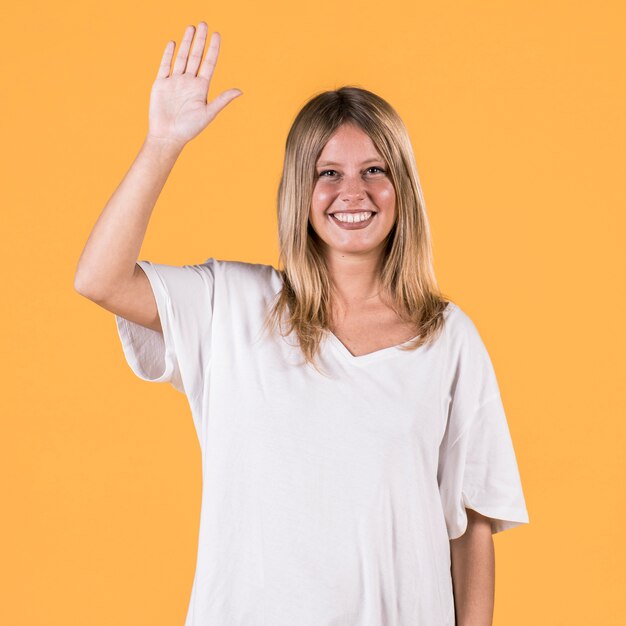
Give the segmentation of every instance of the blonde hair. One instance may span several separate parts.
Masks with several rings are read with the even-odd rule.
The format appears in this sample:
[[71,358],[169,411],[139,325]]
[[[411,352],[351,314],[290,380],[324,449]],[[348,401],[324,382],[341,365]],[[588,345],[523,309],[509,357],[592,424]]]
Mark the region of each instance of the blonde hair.
[[330,329],[331,315],[331,285],[327,268],[317,236],[308,221],[316,175],[316,163],[325,144],[343,123],[354,123],[367,134],[387,164],[387,170],[396,193],[397,220],[388,236],[382,262],[380,277],[384,296],[400,317],[415,326],[417,338],[401,349],[414,350],[434,339],[443,326],[443,313],[448,301],[439,290],[434,273],[430,232],[425,205],[408,131],[400,117],[388,102],[370,91],[352,86],[344,86],[336,90],[322,92],[308,100],[297,115],[287,135],[283,169],[277,196],[279,251],[279,268],[283,281],[283,286],[268,314],[264,327],[273,329],[286,322],[284,335],[294,332],[306,362],[316,367],[315,359],[322,339]]

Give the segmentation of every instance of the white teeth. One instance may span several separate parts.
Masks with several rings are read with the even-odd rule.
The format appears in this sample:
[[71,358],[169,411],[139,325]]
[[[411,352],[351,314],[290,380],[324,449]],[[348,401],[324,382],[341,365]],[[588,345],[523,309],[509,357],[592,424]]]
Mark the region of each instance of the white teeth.
[[370,218],[373,212],[369,211],[354,214],[348,213],[337,213],[333,215],[339,221],[351,223],[364,221]]

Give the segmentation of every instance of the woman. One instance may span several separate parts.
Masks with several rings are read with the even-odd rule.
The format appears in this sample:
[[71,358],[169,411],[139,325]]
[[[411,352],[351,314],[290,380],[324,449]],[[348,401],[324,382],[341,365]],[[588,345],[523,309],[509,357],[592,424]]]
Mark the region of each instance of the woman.
[[78,265],[75,288],[114,314],[124,353],[132,370],[143,380],[170,383],[188,398],[202,453],[203,493],[197,562],[186,625],[315,626],[437,626],[492,624],[494,584],[493,533],[529,522],[516,461],[493,366],[475,325],[459,307],[439,294],[433,273],[427,217],[407,131],[393,107],[371,92],[349,86],[312,97],[298,114],[288,135],[277,206],[282,270],[266,265],[214,259],[180,267],[137,260],[153,206],[181,150],[241,91],[229,89],[207,104],[208,87],[216,62],[221,38],[215,32],[202,62],[208,24],[200,22],[192,49],[193,27],[187,29],[170,74],[174,41],[167,45],[151,95],[149,133],[135,162],[97,221]]

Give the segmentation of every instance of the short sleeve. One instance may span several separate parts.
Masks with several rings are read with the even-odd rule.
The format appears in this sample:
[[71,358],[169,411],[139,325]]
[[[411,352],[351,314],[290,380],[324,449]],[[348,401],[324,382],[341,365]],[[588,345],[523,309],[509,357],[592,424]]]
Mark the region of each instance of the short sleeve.
[[201,264],[177,266],[165,265],[143,260],[137,262],[150,282],[155,297],[163,333],[158,332],[119,316],[115,316],[117,328],[126,360],[131,369],[139,378],[151,382],[169,382],[177,390],[187,395],[191,402],[201,398],[205,370],[211,359],[211,332],[216,260],[211,258]]
[[517,461],[503,404],[491,360],[474,324],[466,317],[464,327],[452,341],[453,371],[449,395],[447,427],[439,448],[438,483],[449,540],[463,535],[467,527],[466,506],[492,519],[492,533],[500,532],[529,522]]

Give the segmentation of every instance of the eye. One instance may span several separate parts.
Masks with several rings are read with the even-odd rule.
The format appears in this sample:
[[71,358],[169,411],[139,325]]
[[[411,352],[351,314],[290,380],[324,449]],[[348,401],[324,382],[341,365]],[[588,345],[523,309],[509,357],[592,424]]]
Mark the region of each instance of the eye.
[[[336,174],[338,173],[334,170],[324,170],[319,173],[319,177],[330,177],[325,175],[329,174]],[[371,170],[376,170],[381,173],[385,174],[386,170],[378,166],[371,166],[365,171],[368,172]]]

